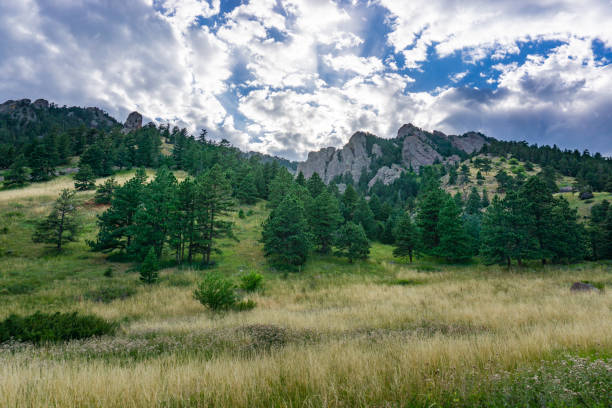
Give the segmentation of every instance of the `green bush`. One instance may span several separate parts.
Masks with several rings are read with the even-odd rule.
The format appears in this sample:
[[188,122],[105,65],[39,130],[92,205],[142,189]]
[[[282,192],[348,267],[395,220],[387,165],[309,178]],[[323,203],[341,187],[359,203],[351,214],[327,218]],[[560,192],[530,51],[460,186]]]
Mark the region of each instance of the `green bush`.
[[246,311],[254,309],[256,306],[256,302],[252,300],[248,299],[249,300],[244,300],[236,303],[232,308],[233,309],[237,311]]
[[113,269],[110,267],[109,267],[104,271],[103,276],[105,277],[109,277],[109,278],[113,276]]
[[203,305],[214,311],[221,310],[226,310],[232,308],[238,301],[235,284],[229,279],[217,273],[210,272],[205,274],[203,279],[198,286],[194,293],[194,297]]
[[64,341],[113,334],[117,327],[116,323],[109,322],[99,317],[92,315],[80,315],[76,312],[72,313],[58,313],[49,314],[37,312],[33,314],[24,317],[13,314],[0,323],[0,342],[5,342],[11,339],[24,342],[40,343]]
[[7,284],[0,286],[0,294],[7,294],[14,295],[27,294],[35,291],[38,285],[26,282],[19,282],[15,283]]
[[238,213],[238,217],[241,219],[244,219],[246,217],[244,212],[241,208]]
[[246,214],[247,216],[251,216],[254,215],[254,211],[251,209],[249,209]]
[[137,292],[134,288],[126,286],[108,286],[106,287],[102,287],[95,289],[89,291],[84,294],[84,298],[94,302],[109,303],[117,299],[125,299],[131,296]]
[[252,271],[240,277],[240,288],[247,292],[253,292],[259,289],[263,286],[263,275],[256,272]]

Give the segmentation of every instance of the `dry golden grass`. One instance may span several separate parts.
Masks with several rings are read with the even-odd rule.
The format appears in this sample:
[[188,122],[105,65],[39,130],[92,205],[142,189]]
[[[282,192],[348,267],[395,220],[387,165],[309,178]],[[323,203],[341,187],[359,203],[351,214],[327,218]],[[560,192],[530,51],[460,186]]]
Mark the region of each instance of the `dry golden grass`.
[[[252,312],[214,316],[204,311],[192,297],[190,288],[158,287],[143,291],[135,297],[105,305],[82,302],[78,308],[109,318],[139,317],[123,326],[124,336],[218,332],[259,323],[318,333],[318,342],[290,344],[283,348],[250,356],[218,355],[209,360],[196,352],[180,358],[171,353],[125,364],[101,359],[52,359],[34,358],[26,352],[0,356],[0,406],[81,406],[146,407],[164,405],[185,406],[191,398],[194,406],[289,406],[297,400],[304,406],[368,406],[386,401],[402,401],[428,392],[436,393],[457,388],[467,376],[489,376],[500,370],[509,370],[561,351],[612,350],[612,297],[608,291],[603,293],[570,294],[568,288],[576,273],[567,271],[512,274],[501,270],[442,272],[423,274],[404,267],[388,266],[392,274],[403,279],[418,279],[425,282],[414,286],[389,285],[364,276],[362,283],[317,288],[305,281],[273,280],[265,293],[256,297],[259,306]],[[580,272],[581,278],[610,280],[610,270],[594,267]]]

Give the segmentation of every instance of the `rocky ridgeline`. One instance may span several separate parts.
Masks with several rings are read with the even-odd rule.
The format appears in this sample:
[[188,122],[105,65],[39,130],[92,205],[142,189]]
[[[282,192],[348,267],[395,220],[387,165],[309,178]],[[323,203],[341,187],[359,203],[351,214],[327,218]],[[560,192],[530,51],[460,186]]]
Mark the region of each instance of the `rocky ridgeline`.
[[[380,180],[383,184],[390,184],[404,172],[411,167],[416,171],[422,166],[430,165],[436,162],[456,162],[460,160],[458,153],[464,152],[469,154],[479,150],[488,142],[485,136],[479,133],[471,132],[461,135],[446,135],[438,130],[431,133],[423,130],[411,124],[405,124],[399,129],[396,137],[389,140],[380,138],[364,132],[356,132],[345,146],[340,149],[330,147],[322,149],[316,152],[310,152],[306,161],[298,164],[297,173],[302,172],[307,179],[316,171],[327,184],[339,175],[350,174],[354,181],[358,181],[363,171],[376,172],[368,183],[370,187]],[[391,150],[392,157],[397,157],[396,162],[379,165],[389,159],[384,157],[382,146],[386,146],[387,156]]]
[[142,116],[139,112],[134,111],[129,114],[123,126],[122,132],[127,133],[140,129],[142,126],[143,117]]

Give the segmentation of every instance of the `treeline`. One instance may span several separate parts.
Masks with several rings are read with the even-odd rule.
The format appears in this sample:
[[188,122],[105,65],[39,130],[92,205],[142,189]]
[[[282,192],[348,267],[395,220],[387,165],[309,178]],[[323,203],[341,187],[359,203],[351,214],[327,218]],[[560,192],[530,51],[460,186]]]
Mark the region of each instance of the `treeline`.
[[599,152],[593,155],[587,150],[581,153],[577,150],[562,150],[555,145],[551,147],[547,146],[529,145],[525,142],[510,142],[491,139],[489,145],[485,145],[481,152],[502,156],[510,155],[519,160],[537,164],[543,167],[551,167],[563,175],[576,178],[579,183],[588,185],[595,191],[605,191],[612,192],[612,159],[602,156]]

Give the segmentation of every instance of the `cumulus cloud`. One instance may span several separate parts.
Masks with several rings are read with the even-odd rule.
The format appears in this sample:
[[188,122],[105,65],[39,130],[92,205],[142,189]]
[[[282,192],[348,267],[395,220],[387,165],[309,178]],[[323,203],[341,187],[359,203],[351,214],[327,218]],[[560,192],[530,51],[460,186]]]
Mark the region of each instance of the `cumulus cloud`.
[[[367,130],[391,138],[402,124],[410,121],[421,127],[455,133],[478,129],[492,136],[579,147],[610,153],[611,96],[612,74],[609,61],[594,54],[592,42],[597,38],[605,48],[612,48],[612,30],[607,29],[612,13],[608,0],[558,0],[535,3],[531,1],[386,0],[344,2],[328,0],[250,0],[226,10],[220,0],[57,1],[25,0],[0,4],[0,99],[43,97],[60,104],[97,105],[122,120],[130,110],[138,110],[151,120],[187,126],[193,133],[205,126],[213,137],[225,137],[242,148],[284,155],[293,159],[303,159],[309,150],[344,144],[355,130]],[[449,73],[435,63],[454,56],[458,66]],[[543,51],[525,47],[554,39],[557,47]],[[419,75],[429,73],[438,79],[428,89],[419,83]],[[479,78],[480,87],[470,82],[464,86],[466,79]]]

